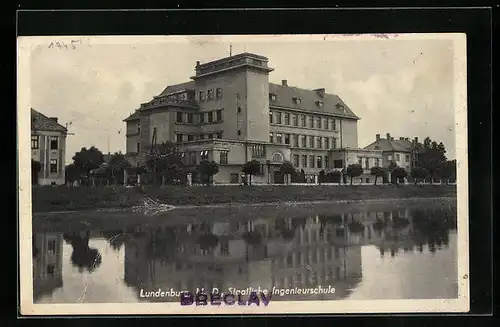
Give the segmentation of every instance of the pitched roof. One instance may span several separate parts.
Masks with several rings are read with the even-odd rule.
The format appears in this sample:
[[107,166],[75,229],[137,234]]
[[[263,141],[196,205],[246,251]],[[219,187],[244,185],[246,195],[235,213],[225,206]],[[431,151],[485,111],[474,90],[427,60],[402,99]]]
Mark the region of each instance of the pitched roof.
[[[413,143],[409,140],[403,140],[397,139],[391,140],[380,138],[379,140],[374,142],[363,148],[363,149],[368,150],[394,151],[397,152],[411,152],[413,148]],[[418,142],[417,149],[421,148],[422,144]]]
[[139,120],[139,112],[138,110],[136,111],[129,116],[122,121],[128,121]]
[[195,89],[195,81],[188,81],[190,82],[186,82],[174,85],[170,85],[165,88],[160,94],[159,96],[165,95],[181,91],[185,90],[194,89]]
[[58,123],[53,119],[46,116],[31,107],[31,130],[46,131],[55,131],[64,133],[68,131],[65,127]]
[[[321,97],[319,93],[315,90],[311,90],[288,86],[278,85],[280,84],[269,83],[269,93],[276,95],[276,101],[270,101],[270,106],[276,106],[288,108],[295,108],[299,110],[319,112],[323,112],[333,114],[337,114],[344,117],[350,117],[354,119],[359,119],[349,107],[337,95],[333,94],[324,93],[324,97]],[[294,97],[300,98],[300,103],[295,103]],[[318,106],[317,101],[319,101],[323,103],[322,107]],[[346,110],[342,111],[342,106]]]

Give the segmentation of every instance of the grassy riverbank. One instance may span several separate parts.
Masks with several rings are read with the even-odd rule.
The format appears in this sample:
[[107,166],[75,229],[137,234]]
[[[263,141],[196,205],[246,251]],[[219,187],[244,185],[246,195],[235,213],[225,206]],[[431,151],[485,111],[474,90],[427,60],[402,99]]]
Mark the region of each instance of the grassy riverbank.
[[241,186],[153,187],[146,187],[142,189],[118,187],[101,187],[97,188],[75,187],[33,187],[33,212],[68,211],[86,210],[101,208],[124,208],[144,204],[142,193],[160,202],[177,206],[188,205],[195,205],[199,206],[212,204],[277,202],[355,200],[424,198],[445,197],[456,197],[456,185],[410,185],[398,186],[394,185],[316,186],[303,186],[295,185],[285,186],[267,185],[265,186]]

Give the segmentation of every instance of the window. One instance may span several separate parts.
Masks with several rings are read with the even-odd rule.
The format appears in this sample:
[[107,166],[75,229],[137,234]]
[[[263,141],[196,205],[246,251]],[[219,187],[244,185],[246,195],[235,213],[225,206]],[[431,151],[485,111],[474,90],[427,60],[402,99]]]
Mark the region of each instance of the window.
[[362,167],[362,158],[358,158],[358,165]]
[[213,94],[213,90],[211,89],[210,88],[207,92],[207,96],[208,100],[212,100],[214,95]]
[[222,110],[217,110],[216,113],[216,120],[219,122],[223,121],[222,120]]
[[328,118],[327,118],[323,120],[323,128],[325,129],[329,129],[329,122]]
[[285,134],[284,139],[284,143],[286,144],[290,144],[290,134]]
[[343,168],[343,161],[341,160],[334,160],[334,168]]
[[314,168],[315,158],[313,155],[310,155],[309,158],[309,162],[310,168]]
[[31,138],[31,149],[39,149],[39,137],[36,135],[32,135]]
[[137,153],[140,153],[140,143],[137,143],[136,146]]
[[282,114],[279,112],[277,112],[276,115],[276,124],[282,124]]
[[297,97],[293,97],[293,99],[294,103],[299,104],[301,103],[301,99]]
[[50,276],[54,276],[55,274],[55,266],[51,264],[47,266],[47,274]]
[[205,135],[203,134],[200,135],[200,140],[201,140],[205,139]]
[[50,172],[53,173],[57,173],[58,169],[57,164],[57,159],[50,159]]
[[307,145],[306,136],[304,135],[299,136],[301,137],[301,145],[303,148],[307,147]]
[[216,98],[218,99],[222,98],[222,88],[217,88],[216,91]]
[[205,122],[205,115],[204,113],[200,113],[199,116],[199,120],[200,124],[204,124]]
[[193,141],[194,139],[194,135],[188,135],[188,141]]
[[217,140],[218,139],[222,139],[222,137],[223,133],[221,132],[217,132],[216,135]]
[[137,133],[140,133],[141,127],[140,128],[140,123],[137,123]]
[[324,164],[325,168],[330,168],[329,165],[330,167],[329,162],[329,158],[328,156],[324,156]]
[[200,152],[200,158],[203,162],[203,160],[208,160],[208,151],[206,150],[204,150]]
[[191,124],[193,123],[193,113],[188,113],[187,116],[187,122]]
[[311,115],[311,117],[309,117],[309,128],[314,128],[314,119]]
[[182,123],[183,121],[183,113],[181,112],[177,112],[176,115],[176,120],[178,123]]
[[58,137],[56,136],[51,136],[50,141],[50,149],[53,150],[57,150],[58,148]]
[[314,138],[313,136],[309,136],[309,148],[314,148]]
[[334,138],[332,140],[332,148],[335,149],[337,148],[337,140],[338,139]]
[[270,100],[274,102],[275,100],[276,102],[276,94],[270,94]]
[[264,145],[260,144],[255,144],[253,145],[252,146],[252,157],[255,158],[264,158],[265,156],[265,150]]
[[306,117],[305,115],[301,115],[301,125],[302,127],[306,127]]
[[289,113],[285,113],[284,115],[285,125],[290,125],[290,115]]
[[307,155],[302,155],[302,167],[308,168],[307,167]]
[[221,241],[220,248],[220,254],[223,256],[228,256],[229,254],[229,241],[227,240],[223,240],[225,241]]
[[408,154],[405,155],[405,160],[406,162],[410,162],[410,155]]
[[395,161],[400,161],[400,155],[399,154],[395,154]]
[[323,102],[321,101],[316,101],[316,105],[321,108],[323,107]]
[[316,128],[320,129],[322,125],[322,121],[321,117],[317,117],[316,120]]
[[212,123],[213,121],[213,112],[208,112],[208,123]]
[[236,95],[236,99],[238,102],[241,98],[239,93],[237,93]]
[[176,137],[176,141],[178,142],[182,142],[183,140],[183,135],[181,134],[177,134]]
[[241,113],[241,107],[238,107],[237,110],[238,113]]
[[293,155],[293,163],[295,167],[299,167],[299,155]]
[[327,137],[325,137],[324,140],[324,148],[326,149],[330,149],[330,139]]
[[375,167],[379,167],[380,162],[379,164],[379,158],[375,158]]
[[269,115],[269,123],[272,124],[273,122],[273,112],[270,112]]
[[205,99],[205,95],[204,91],[200,91],[199,94],[199,99],[200,101],[204,101]]
[[369,169],[369,158],[365,158],[365,169]]
[[292,114],[292,122],[293,126],[297,126],[296,127],[298,126],[298,115],[294,114],[293,116]]
[[282,135],[281,133],[277,133],[276,136],[276,143],[281,144],[282,144]]
[[228,162],[228,151],[221,151],[220,154],[220,164],[227,164]]
[[214,138],[214,134],[208,134],[208,139],[213,139]]
[[293,143],[294,147],[299,147],[299,136],[297,135],[293,135]]
[[321,137],[317,137],[316,140],[316,146],[317,148],[321,148],[322,146],[322,139]]
[[336,119],[332,119],[332,130],[336,130]]
[[391,161],[392,161],[392,155],[388,155],[388,160]]
[[49,240],[47,244],[47,248],[49,253],[54,254],[56,249],[56,241],[54,240]]
[[315,167],[319,168],[322,168],[322,156],[317,156],[316,160],[317,166]]
[[272,143],[274,142],[274,135],[271,131],[271,133],[269,133],[269,142]]

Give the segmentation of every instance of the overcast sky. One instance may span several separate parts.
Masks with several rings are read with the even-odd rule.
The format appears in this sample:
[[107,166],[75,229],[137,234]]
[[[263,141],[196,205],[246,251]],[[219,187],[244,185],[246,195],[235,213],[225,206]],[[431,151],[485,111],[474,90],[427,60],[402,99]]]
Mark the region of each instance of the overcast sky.
[[312,89],[324,87],[328,93],[338,94],[361,119],[358,124],[359,147],[364,147],[374,141],[376,133],[422,139],[427,136],[446,145],[448,159],[455,158],[453,42],[449,40],[403,40],[399,38],[379,38],[368,40],[322,36],[310,41],[303,37],[297,40],[274,37],[237,37],[229,38],[211,37],[175,38],[147,39],[147,42],[124,38],[102,40],[76,37],[75,49],[44,45],[37,46],[31,56],[31,106],[48,116],[58,117],[60,123],[72,122],[67,142],[67,163],[71,162],[72,155],[83,147],[97,146],[103,153],[109,152],[125,151],[125,124],[122,120],[169,85],[189,81],[197,60],[202,63],[228,56],[231,42],[233,55],[246,51],[269,57],[269,65],[275,69],[270,75],[270,82],[281,83],[281,79],[287,79],[290,86]]

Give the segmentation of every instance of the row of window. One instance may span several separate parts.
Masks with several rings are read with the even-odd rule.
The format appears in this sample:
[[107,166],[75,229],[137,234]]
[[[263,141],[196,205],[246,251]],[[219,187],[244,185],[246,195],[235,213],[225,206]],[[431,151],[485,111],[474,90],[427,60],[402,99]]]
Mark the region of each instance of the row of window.
[[[304,253],[304,251],[297,252],[289,254],[286,258],[276,259],[272,259],[272,264],[277,266],[280,268],[291,268],[299,264],[302,265],[311,263],[326,262],[336,259],[340,258],[340,252],[338,247],[330,247],[322,249],[315,249],[309,250]],[[300,244],[306,244],[309,242],[305,241],[306,242]],[[325,233],[325,238],[327,237]]]
[[[395,161],[400,161],[401,157],[400,158],[400,154],[396,154],[398,153],[394,154],[394,162]],[[405,160],[406,162],[410,162],[410,155],[408,154],[405,155]],[[393,160],[392,158],[393,157],[389,155],[388,158],[388,160]]]
[[210,133],[206,134],[201,134],[197,135],[191,134],[176,134],[176,141],[179,142],[192,141],[208,139],[222,139],[223,134],[224,133],[219,131],[219,132]]
[[[199,101],[213,100],[214,98],[214,90],[212,89],[208,89],[206,92],[206,97],[205,95],[205,91],[199,91]],[[223,88],[219,87],[215,89],[215,98],[218,99],[222,98],[223,94],[222,89]]]
[[318,116],[314,116],[302,114],[293,114],[286,112],[270,111],[269,116],[269,124],[275,124],[296,127],[311,128],[329,130],[337,130],[336,118],[327,118]]
[[337,149],[337,139],[333,138],[317,136],[312,136],[293,134],[289,134],[275,133],[271,132],[269,135],[269,142],[277,144],[286,144],[294,146],[292,147],[305,148],[330,149]]
[[[358,164],[365,169],[370,169],[370,158],[366,157],[361,157],[359,158],[358,159]],[[374,166],[375,167],[380,167],[380,159],[378,158],[373,158]]]
[[[196,151],[186,152],[181,154],[186,164],[196,164],[198,163],[197,158],[199,152],[199,154],[200,162],[204,160],[209,160],[209,150],[204,150],[200,151]],[[228,164],[228,155],[229,151],[220,151],[219,154],[219,163],[222,164]]]
[[292,162],[295,167],[300,168],[331,168],[330,163],[329,156],[302,155],[294,154],[292,157]]
[[[273,93],[270,93],[269,96],[269,100],[272,102],[276,102],[277,100],[277,95]],[[322,108],[324,105],[323,101],[317,100],[316,99],[315,103],[317,107]],[[295,104],[301,104],[301,98],[297,97],[293,97],[292,99]]]
[[[198,113],[192,113],[176,112],[176,122],[179,123],[195,124],[196,123],[203,124],[207,123],[222,122],[222,109],[218,110]],[[195,122],[195,115],[199,116],[197,122]]]
[[[57,136],[51,136],[50,138],[50,142],[49,149],[52,150],[57,150],[59,147],[59,137]],[[31,138],[31,149],[39,149],[39,136],[37,135],[32,135]]]

